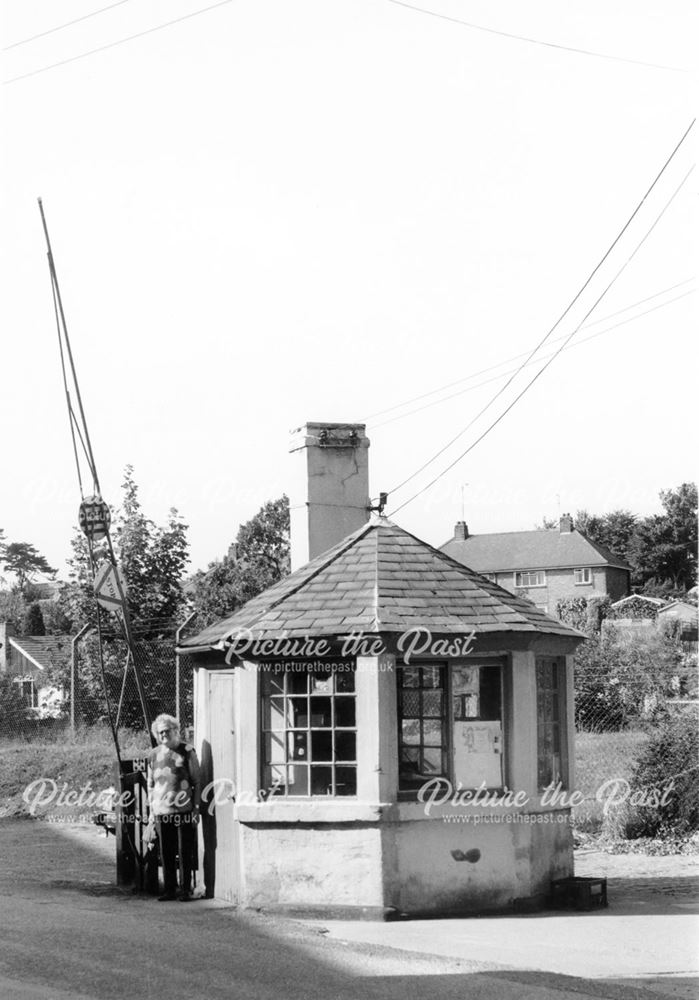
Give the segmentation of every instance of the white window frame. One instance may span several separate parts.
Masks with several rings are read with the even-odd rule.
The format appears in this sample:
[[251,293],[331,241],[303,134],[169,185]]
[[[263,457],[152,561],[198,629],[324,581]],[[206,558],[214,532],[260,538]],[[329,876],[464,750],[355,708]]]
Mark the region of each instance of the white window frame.
[[[574,582],[576,586],[583,585],[589,585],[593,584],[592,569],[589,567],[574,568]],[[583,577],[579,580],[579,575]]]
[[[290,800],[326,797],[349,799],[357,797],[357,719],[356,666],[353,661],[350,670],[345,670],[346,663],[329,661],[325,667],[309,661],[287,661],[280,670],[263,670],[262,709],[262,787],[274,788],[274,795]],[[314,759],[314,737],[324,737],[330,744],[318,759]],[[355,748],[346,758],[338,748],[343,738]],[[338,719],[339,703],[343,705],[344,719]],[[353,791],[340,791],[349,786]]]
[[[35,709],[38,707],[38,691],[34,677],[29,676],[14,677],[14,681],[19,688],[21,696],[24,698],[28,708]],[[28,685],[28,691],[26,688]]]
[[[520,571],[514,573],[514,586],[519,589],[527,589],[546,586],[546,570],[530,571]],[[537,582],[524,582],[524,577],[528,578],[533,577]]]

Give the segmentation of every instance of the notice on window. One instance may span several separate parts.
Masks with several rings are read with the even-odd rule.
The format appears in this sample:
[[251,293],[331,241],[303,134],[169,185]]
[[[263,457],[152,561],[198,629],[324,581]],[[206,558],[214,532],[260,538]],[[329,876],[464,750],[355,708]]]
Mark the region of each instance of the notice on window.
[[456,781],[466,788],[477,788],[484,782],[487,788],[502,788],[502,726],[500,721],[454,721],[454,773]]

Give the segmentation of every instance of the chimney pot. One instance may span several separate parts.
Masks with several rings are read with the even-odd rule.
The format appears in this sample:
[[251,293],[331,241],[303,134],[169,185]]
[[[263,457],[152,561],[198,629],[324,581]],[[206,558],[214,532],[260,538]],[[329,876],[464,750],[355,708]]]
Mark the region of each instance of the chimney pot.
[[457,521],[455,527],[454,540],[466,540],[469,536],[468,524],[464,521]]
[[365,524],[369,521],[368,441],[363,424],[313,422],[300,427],[289,449],[295,456],[290,494],[291,534],[291,569],[296,570]]

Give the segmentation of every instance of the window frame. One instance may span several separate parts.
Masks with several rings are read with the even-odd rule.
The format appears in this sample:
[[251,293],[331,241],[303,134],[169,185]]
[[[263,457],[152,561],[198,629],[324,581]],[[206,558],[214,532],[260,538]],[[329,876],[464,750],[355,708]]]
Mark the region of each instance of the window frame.
[[[569,770],[569,749],[567,715],[567,679],[566,658],[562,656],[537,656],[535,660],[536,704],[536,737],[537,789],[540,793],[551,784],[555,786],[560,782],[561,789],[568,789],[570,781]],[[547,716],[543,724],[551,729],[551,752],[545,762],[542,753],[546,746],[546,733],[542,733],[542,703],[545,710],[547,703],[546,694],[550,695],[548,703],[557,710],[551,713],[550,721]],[[552,668],[555,683],[548,687],[541,687],[542,672],[548,667]],[[550,777],[546,781],[542,775],[542,763],[550,766]],[[559,760],[557,776],[555,764],[557,755]],[[558,752],[556,755],[556,743],[558,743]]]
[[[443,737],[445,741],[443,752],[446,758],[445,774],[421,775],[422,782],[435,779],[454,784],[454,721],[498,721],[500,725],[501,782],[497,785],[488,785],[488,792],[501,792],[507,787],[509,764],[508,753],[512,722],[511,687],[511,657],[500,655],[490,657],[486,655],[462,660],[452,660],[446,661],[413,659],[409,667],[437,666],[444,670],[444,703],[442,715]],[[481,715],[455,720],[455,705],[453,691],[453,670],[460,666],[466,666],[497,670],[499,674],[499,720],[482,719]],[[404,746],[402,739],[402,721],[401,692],[404,688],[401,679],[405,664],[396,662],[397,759],[398,766],[397,787],[399,800],[415,800],[419,787],[401,787],[401,759]],[[474,784],[473,791],[480,786]]]
[[[524,570],[524,571],[514,571],[514,585],[516,589],[530,589],[546,587],[547,585],[546,570]],[[530,583],[518,582],[518,578],[526,577],[532,577],[541,578],[541,582]]]
[[[20,695],[24,700],[27,708],[31,709],[35,709],[39,707],[38,702],[39,691],[34,678],[30,676],[19,676],[14,678],[14,682],[18,686]],[[28,685],[28,691],[24,688]]]
[[[439,718],[442,729],[442,742],[440,748],[442,756],[443,773],[430,776],[421,773],[421,785],[428,780],[438,779],[446,782],[450,780],[450,749],[452,745],[452,735],[450,711],[449,661],[426,661],[416,660],[409,664],[396,663],[396,702],[397,724],[398,792],[399,797],[414,798],[419,790],[420,784],[413,787],[401,787],[401,767],[403,750],[417,748],[419,756],[426,749],[437,749],[433,745],[421,743],[407,745],[403,741],[403,722],[402,691],[417,691],[420,696],[420,703],[424,701],[422,693],[432,691],[440,691],[442,695],[442,707],[441,716],[426,716],[430,721]],[[405,670],[436,668],[441,672],[442,684],[438,687],[407,686],[401,683]],[[408,716],[408,719],[420,718],[419,730],[421,735],[423,731],[422,721],[426,717],[422,716]]]
[[[329,661],[321,666],[300,661],[287,661],[283,670],[262,669],[260,692],[260,747],[259,766],[262,782],[261,787],[271,789],[269,800],[292,802],[318,800],[356,800],[358,796],[358,772],[357,681],[356,660],[352,660],[351,669],[332,670],[339,661]],[[323,667],[328,667],[330,677],[352,676],[353,680],[350,690],[338,690],[334,679],[328,691],[314,690],[310,679],[323,673]],[[330,721],[328,725],[313,726],[313,699],[318,703],[322,700],[330,701]],[[337,757],[337,734],[346,734],[354,738],[354,758]],[[314,745],[321,741],[313,738],[313,734],[328,734],[330,745],[330,757],[313,761]],[[347,705],[352,704],[353,725],[337,725],[336,714],[339,700]],[[305,771],[305,791],[296,793],[288,790],[294,785],[288,779],[295,766]],[[314,770],[330,771],[330,789],[313,791]],[[338,780],[338,774],[343,770],[353,771],[354,791],[343,793],[336,790],[344,783]],[[271,749],[275,735],[282,740],[283,760],[273,761]],[[293,740],[301,737],[306,754],[305,758],[293,756]],[[273,728],[272,719],[274,701],[284,723],[283,727]],[[284,785],[275,785],[274,769],[283,771]],[[306,678],[305,689],[301,690],[298,679],[292,688],[289,678]],[[272,685],[275,679],[283,684],[281,692],[273,694]],[[307,719],[304,725],[288,724],[302,718]],[[307,703],[305,716],[299,709],[303,700]]]
[[[591,567],[579,567],[573,569],[574,577],[574,586],[588,586],[593,584],[593,573]],[[587,576],[587,579],[577,579],[578,574],[582,574]]]

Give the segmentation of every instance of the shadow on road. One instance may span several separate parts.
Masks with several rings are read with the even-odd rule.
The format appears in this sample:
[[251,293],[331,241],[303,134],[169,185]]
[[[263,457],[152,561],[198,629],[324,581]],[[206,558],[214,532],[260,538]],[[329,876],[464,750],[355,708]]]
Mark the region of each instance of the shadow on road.
[[647,994],[638,980],[631,986],[535,972],[482,970],[477,961],[457,960],[331,940],[303,925],[233,910],[206,902],[160,904],[151,897],[137,896],[114,887],[114,841],[107,852],[98,832],[88,829],[74,834],[46,822],[0,820],[0,897],[3,901],[0,995],[6,1000],[52,1000],[57,997],[152,1000],[174,991],[191,1000],[239,997],[248,1000],[327,1000],[365,997],[398,1000],[454,998],[525,1000],[536,997],[579,998],[581,993],[620,1000],[656,996],[657,992]]

